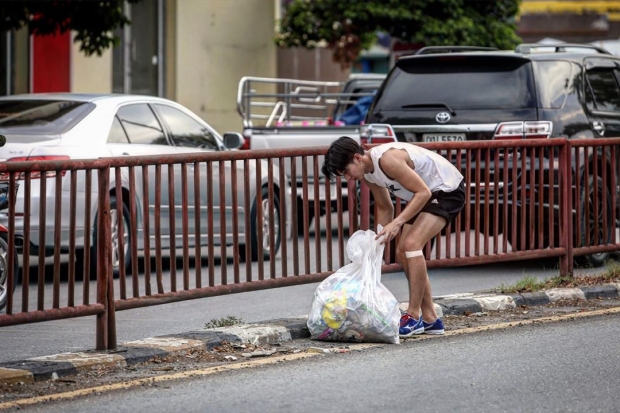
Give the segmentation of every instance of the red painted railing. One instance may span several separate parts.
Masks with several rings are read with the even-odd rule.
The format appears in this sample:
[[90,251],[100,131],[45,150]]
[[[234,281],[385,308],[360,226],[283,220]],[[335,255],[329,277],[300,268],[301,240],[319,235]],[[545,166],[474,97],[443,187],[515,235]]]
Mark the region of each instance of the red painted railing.
[[[347,263],[345,252],[347,237],[359,228],[371,228],[374,212],[368,189],[354,182],[324,181],[319,172],[325,147],[281,150],[244,151],[82,161],[6,162],[0,165],[0,176],[8,185],[8,194],[19,194],[0,215],[9,230],[9,247],[7,263],[9,275],[17,264],[21,269],[21,283],[9,277],[5,314],[0,314],[0,326],[93,315],[97,315],[97,349],[116,348],[116,311],[225,294],[317,282]],[[545,140],[482,141],[424,144],[452,161],[465,175],[468,201],[460,216],[425,249],[428,267],[447,267],[558,256],[561,273],[573,274],[573,255],[601,259],[609,251],[618,251],[618,220],[619,144],[616,138],[572,141],[558,138]],[[401,271],[394,254],[395,244],[387,247],[383,271]],[[19,248],[18,263],[13,258],[14,248]],[[396,200],[396,214],[402,210],[402,204]]]

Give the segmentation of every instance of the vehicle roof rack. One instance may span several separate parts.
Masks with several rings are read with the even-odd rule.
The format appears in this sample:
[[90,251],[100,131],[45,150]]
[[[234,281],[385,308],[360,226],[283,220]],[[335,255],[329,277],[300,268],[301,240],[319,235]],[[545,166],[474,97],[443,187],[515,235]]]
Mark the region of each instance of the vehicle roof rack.
[[420,55],[438,53],[452,53],[459,52],[482,51],[496,51],[500,49],[490,47],[468,46],[428,46],[417,50],[413,55]]
[[381,73],[352,73],[351,75],[350,73],[348,80],[374,80],[383,79],[388,75]]
[[609,51],[597,46],[585,44],[564,43],[550,44],[527,43],[518,45],[515,49],[515,52],[519,53],[528,54],[532,53],[532,49],[547,48],[553,48],[555,53],[560,53],[567,52],[566,48],[578,48],[592,50],[598,52],[596,53],[611,55]]

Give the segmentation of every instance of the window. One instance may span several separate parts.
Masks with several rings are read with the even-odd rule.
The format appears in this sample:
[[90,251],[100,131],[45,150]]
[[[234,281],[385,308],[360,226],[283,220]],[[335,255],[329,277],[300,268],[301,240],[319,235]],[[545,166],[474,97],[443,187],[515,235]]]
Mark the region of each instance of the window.
[[570,63],[563,61],[541,61],[539,62],[533,62],[535,70],[538,75],[538,95],[540,107],[544,108],[557,109],[562,108],[569,92],[569,88],[573,86],[574,79],[572,79],[571,68]]
[[160,124],[149,106],[145,104],[136,104],[122,107],[118,110],[117,115],[129,139],[132,144],[144,144],[167,145],[168,144]]
[[120,121],[117,116],[115,116],[108,136],[107,143],[129,143],[128,138],[122,126]]
[[[599,111],[612,112],[620,110],[620,89],[613,71],[611,70],[597,70],[595,71],[589,71],[586,75],[592,97],[594,101],[593,105],[590,109],[594,109]],[[589,106],[592,106],[591,102]]]
[[[464,109],[468,110],[485,109],[520,109],[536,107],[536,99],[532,68],[528,60],[509,57],[460,56],[428,57],[399,61],[384,84],[382,93],[376,97],[374,111],[411,109],[432,107],[431,103],[447,104],[455,110]],[[382,100],[382,94],[390,97],[386,100]]]
[[211,149],[218,150],[217,140],[211,132],[206,127],[178,109],[165,105],[156,105],[163,119],[170,129],[171,133],[171,138],[176,146],[187,147]]
[[7,95],[25,93],[29,93],[29,76],[30,38],[27,27],[19,30],[0,32],[0,95]]
[[91,103],[74,101],[39,100],[33,99],[31,100],[10,100],[0,103],[0,129],[7,133],[39,135],[50,134],[59,134],[64,133],[72,128],[94,109],[95,105]]
[[133,3],[124,2],[124,12],[130,19],[132,23],[116,30],[114,34],[120,39],[120,44],[112,50],[113,69],[112,84],[114,93],[127,93],[156,96],[164,96],[164,67],[163,63],[164,45],[164,0],[151,0]]

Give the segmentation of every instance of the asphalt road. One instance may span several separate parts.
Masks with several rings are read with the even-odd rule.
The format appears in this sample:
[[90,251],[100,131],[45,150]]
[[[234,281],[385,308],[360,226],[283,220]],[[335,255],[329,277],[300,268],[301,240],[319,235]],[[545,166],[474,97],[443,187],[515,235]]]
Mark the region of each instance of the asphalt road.
[[620,372],[617,367],[617,356],[620,352],[620,316],[614,315],[559,323],[530,325],[523,327],[420,341],[407,341],[401,345],[389,345],[364,351],[330,355],[178,381],[163,382],[151,387],[137,387],[126,390],[93,395],[85,398],[29,407],[31,412],[98,412],[112,410],[119,412],[270,412],[409,412],[413,411],[504,412],[619,412]]
[[[200,299],[118,312],[116,313],[118,343],[166,334],[181,333],[202,327],[211,320],[234,315],[246,322],[256,322],[279,318],[303,316],[308,313],[317,283]],[[0,362],[13,361],[33,357],[91,349],[95,348],[95,317],[78,318],[0,328]],[[434,296],[458,293],[487,291],[502,284],[511,285],[526,275],[535,276],[542,279],[557,276],[557,270],[544,268],[540,263],[530,261],[515,263],[429,270]],[[383,275],[383,282],[401,303],[407,300],[407,283],[403,272]],[[599,272],[600,269],[576,270],[577,275]],[[50,297],[52,288],[49,283],[46,287],[46,296]]]

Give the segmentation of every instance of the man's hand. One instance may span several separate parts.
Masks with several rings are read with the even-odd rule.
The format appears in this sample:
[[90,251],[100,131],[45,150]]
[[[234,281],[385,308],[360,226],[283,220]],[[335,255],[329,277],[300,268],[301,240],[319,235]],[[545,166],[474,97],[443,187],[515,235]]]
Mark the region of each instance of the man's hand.
[[403,223],[399,219],[395,219],[388,224],[376,235],[375,239],[383,238],[380,243],[385,244],[389,242],[397,236],[401,230]]

